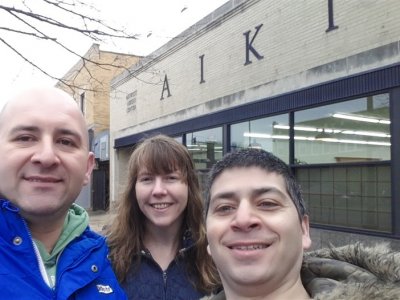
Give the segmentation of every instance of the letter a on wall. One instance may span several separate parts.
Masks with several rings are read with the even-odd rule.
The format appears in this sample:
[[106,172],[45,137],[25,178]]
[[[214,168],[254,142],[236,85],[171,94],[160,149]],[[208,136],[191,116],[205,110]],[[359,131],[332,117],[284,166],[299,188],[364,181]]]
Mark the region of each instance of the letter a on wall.
[[164,92],[167,91],[167,97],[170,97],[171,95],[170,91],[169,86],[167,75],[165,75],[163,86],[162,93],[160,100],[163,100],[164,98]]

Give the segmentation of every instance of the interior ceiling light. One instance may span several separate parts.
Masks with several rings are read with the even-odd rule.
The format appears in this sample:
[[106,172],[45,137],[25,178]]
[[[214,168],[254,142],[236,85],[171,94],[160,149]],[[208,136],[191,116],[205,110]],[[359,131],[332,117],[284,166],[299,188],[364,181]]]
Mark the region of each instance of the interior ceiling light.
[[[311,132],[318,132],[321,134],[317,134],[316,137],[318,139],[330,137],[332,133],[338,133],[350,135],[356,135],[367,136],[376,137],[389,138],[392,136],[389,134],[384,132],[366,131],[359,131],[343,129],[320,128],[309,127],[296,126],[294,126],[295,130]],[[289,129],[289,126],[285,125],[280,125],[278,124],[273,126],[274,128],[281,129]],[[248,136],[251,134],[247,132]]]
[[269,134],[258,133],[244,132],[243,135],[245,137],[262,138],[270,138],[273,137]]
[[[353,140],[343,139],[331,138],[332,134],[324,133],[325,135],[318,137],[295,136],[294,139],[297,140],[315,141],[335,143],[341,143],[360,144],[364,145],[383,146],[391,146],[390,142],[371,141],[359,140]],[[267,134],[253,133],[245,132],[243,135],[246,137],[268,138],[275,139],[282,139],[286,140],[289,139],[289,136],[281,135],[271,135]]]
[[367,136],[378,137],[390,138],[391,136],[390,134],[379,132],[361,131],[345,130],[341,132],[342,134],[357,135]]
[[321,139],[318,139],[321,141],[335,143],[341,143],[358,144],[367,145],[384,146],[391,146],[391,143],[389,142],[379,142],[373,141],[355,140],[350,140],[331,138],[325,138]]
[[364,122],[375,123],[386,124],[390,124],[390,120],[382,119],[371,118],[363,116],[356,115],[352,115],[337,113],[336,113],[332,115],[333,117],[338,118],[352,120]]
[[277,129],[287,129],[287,130],[291,128],[287,125],[284,125],[276,124],[272,126]]

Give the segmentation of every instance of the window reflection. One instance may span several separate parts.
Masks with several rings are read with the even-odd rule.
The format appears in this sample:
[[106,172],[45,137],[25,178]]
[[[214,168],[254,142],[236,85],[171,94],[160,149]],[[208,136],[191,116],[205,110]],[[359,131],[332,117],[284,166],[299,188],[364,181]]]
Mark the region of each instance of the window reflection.
[[390,131],[389,98],[389,94],[381,94],[325,106],[301,111],[295,113],[295,162],[299,164],[322,163],[339,163],[343,162],[372,161],[390,160]]
[[287,163],[289,159],[289,130],[288,114],[281,115],[253,120],[231,125],[231,151],[234,151],[245,148],[259,148],[273,153],[279,157]]
[[222,127],[215,128],[199,131],[188,133],[186,135],[186,145],[192,157],[195,164],[195,168],[199,170],[203,169],[207,169],[211,168],[214,163],[222,158],[223,151],[222,146]]

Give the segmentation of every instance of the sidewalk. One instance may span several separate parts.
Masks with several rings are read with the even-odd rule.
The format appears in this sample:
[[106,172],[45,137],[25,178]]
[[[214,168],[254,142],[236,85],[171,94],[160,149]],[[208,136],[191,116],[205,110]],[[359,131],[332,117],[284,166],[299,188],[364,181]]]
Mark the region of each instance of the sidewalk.
[[89,217],[89,222],[91,229],[101,234],[103,229],[105,225],[110,225],[116,213],[115,211],[105,211],[100,210],[96,211],[88,211]]

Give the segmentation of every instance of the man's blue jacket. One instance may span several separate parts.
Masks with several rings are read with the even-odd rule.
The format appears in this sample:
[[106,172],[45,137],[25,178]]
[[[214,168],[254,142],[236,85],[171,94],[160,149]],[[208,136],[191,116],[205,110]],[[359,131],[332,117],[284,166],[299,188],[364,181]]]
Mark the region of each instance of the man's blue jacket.
[[33,241],[25,221],[18,213],[18,209],[8,201],[1,199],[0,204],[0,299],[50,299],[65,300],[80,299],[85,300],[96,299],[127,299],[123,291],[120,287],[109,262],[107,258],[108,248],[105,242],[105,238],[87,228],[80,237],[76,238],[65,247],[58,259],[56,284],[54,289],[50,288],[44,281],[40,272],[38,260],[33,245]]

